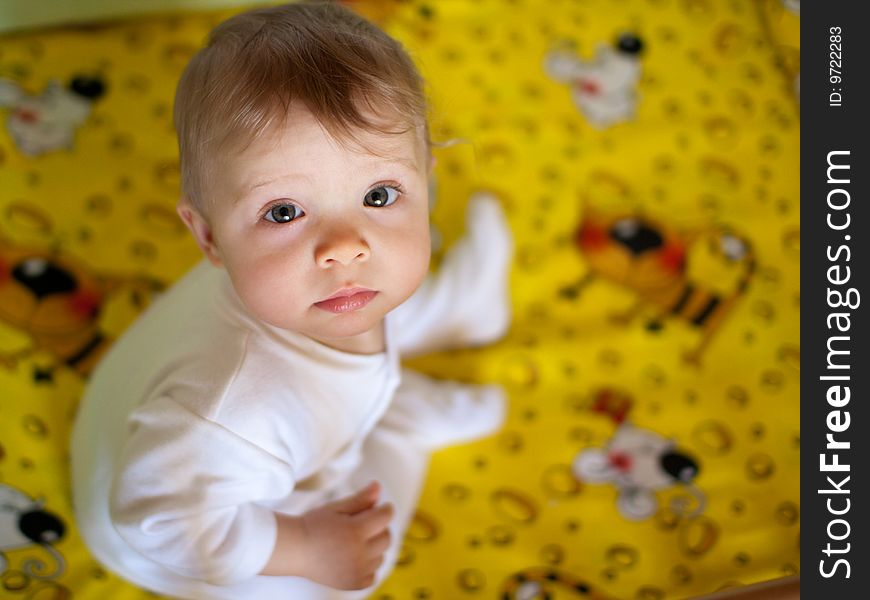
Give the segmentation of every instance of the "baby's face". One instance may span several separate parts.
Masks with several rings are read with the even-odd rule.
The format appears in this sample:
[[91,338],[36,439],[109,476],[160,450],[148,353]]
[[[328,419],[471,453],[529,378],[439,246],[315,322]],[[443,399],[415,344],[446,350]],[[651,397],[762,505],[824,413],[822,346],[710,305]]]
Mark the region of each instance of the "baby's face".
[[372,155],[358,148],[345,148],[327,134],[307,110],[294,107],[284,127],[257,140],[240,155],[226,162],[212,188],[217,193],[209,218],[214,247],[211,259],[226,268],[240,298],[254,316],[276,327],[296,331],[331,345],[373,332],[380,325],[385,314],[407,299],[418,287],[428,271],[430,255],[427,152],[413,129],[402,135],[362,134],[364,142],[383,156]]

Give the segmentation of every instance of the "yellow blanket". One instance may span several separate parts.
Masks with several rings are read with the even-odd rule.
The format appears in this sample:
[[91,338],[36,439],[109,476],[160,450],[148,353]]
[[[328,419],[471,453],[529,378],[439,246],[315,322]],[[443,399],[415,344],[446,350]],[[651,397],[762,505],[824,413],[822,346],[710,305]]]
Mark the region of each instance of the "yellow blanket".
[[[799,561],[799,116],[792,83],[794,61],[778,54],[758,5],[751,0],[515,0],[375,2],[348,2],[406,44],[429,83],[434,139],[453,144],[439,150],[433,219],[443,249],[459,236],[464,203],[475,190],[492,189],[504,199],[517,243],[512,282],[514,321],[509,337],[494,346],[421,358],[412,365],[428,374],[505,385],[512,401],[507,425],[491,439],[437,453],[399,564],[374,599],[544,598],[679,598],[797,572]],[[168,16],[6,35],[0,44],[0,598],[129,600],[150,597],[100,568],[78,537],[70,506],[67,442],[77,401],[94,362],[148,302],[197,260],[199,252],[174,214],[179,175],[170,109],[177,77],[223,12]]]

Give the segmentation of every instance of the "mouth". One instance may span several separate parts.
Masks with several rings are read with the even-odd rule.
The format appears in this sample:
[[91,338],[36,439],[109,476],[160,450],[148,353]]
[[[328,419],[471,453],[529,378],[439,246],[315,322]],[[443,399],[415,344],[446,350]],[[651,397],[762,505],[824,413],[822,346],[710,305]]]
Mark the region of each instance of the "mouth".
[[364,307],[376,296],[378,292],[364,288],[356,287],[340,290],[328,298],[324,300],[317,302],[314,305],[323,310],[337,314],[356,311]]

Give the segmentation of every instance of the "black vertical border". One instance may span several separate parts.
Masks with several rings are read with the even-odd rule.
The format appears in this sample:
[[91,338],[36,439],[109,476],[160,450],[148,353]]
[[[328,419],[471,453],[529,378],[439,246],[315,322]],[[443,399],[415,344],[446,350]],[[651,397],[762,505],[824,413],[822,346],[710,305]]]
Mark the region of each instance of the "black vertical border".
[[[802,2],[801,27],[801,199],[802,243],[801,266],[802,301],[801,324],[803,355],[801,374],[801,425],[802,435],[801,478],[801,591],[805,598],[860,599],[870,597],[870,565],[867,561],[870,536],[866,528],[867,492],[870,482],[867,466],[870,450],[870,424],[866,406],[870,363],[868,351],[867,305],[870,301],[866,272],[870,267],[867,239],[870,233],[867,207],[870,172],[867,137],[870,130],[870,106],[866,69],[870,64],[870,23],[858,14],[866,12],[866,3],[847,0]],[[834,434],[837,441],[849,441],[849,450],[826,450],[829,411],[849,411],[850,423],[848,430]],[[828,369],[828,337],[835,335],[849,335],[848,348],[840,341],[838,348],[851,351],[841,362],[848,362],[852,368],[835,372]],[[846,150],[851,154],[836,159],[850,164],[848,185],[827,183],[828,152]],[[842,83],[830,83],[831,27],[841,27]],[[853,286],[861,294],[860,305],[856,308],[831,308],[827,300],[828,288],[844,291]],[[839,383],[850,387],[850,403],[838,409],[828,404],[826,394],[830,385]],[[841,211],[830,211],[827,194],[836,187],[849,191],[849,207]],[[827,316],[834,312],[850,312],[850,328],[848,334],[828,329]],[[850,464],[850,472],[821,472],[820,455],[827,452],[829,464],[835,452],[839,454],[839,462]],[[849,536],[840,541],[829,539],[828,524],[839,517],[848,522]],[[839,286],[828,282],[828,268],[839,263],[841,279],[850,266],[850,281]],[[828,212],[836,212],[834,222],[842,222],[847,211],[851,220],[848,230],[834,231],[827,224]],[[849,246],[851,258],[847,263],[845,250],[835,262],[828,259],[828,246],[833,256],[841,245]],[[828,475],[849,494],[820,494],[819,490],[832,489]],[[849,561],[849,578],[844,564],[840,564],[830,578],[823,577],[821,570],[830,573],[838,557]],[[842,106],[830,106],[830,93],[841,87]],[[822,375],[849,374],[850,381],[822,381]],[[834,510],[842,510],[850,500],[849,511],[840,516],[830,514],[826,502],[831,499]],[[847,532],[846,524],[833,524],[831,533],[838,538]],[[824,551],[830,542],[832,548],[849,549],[847,553],[826,555]],[[842,203],[845,196],[836,192],[834,202]],[[846,484],[840,484],[845,474],[851,478]]]

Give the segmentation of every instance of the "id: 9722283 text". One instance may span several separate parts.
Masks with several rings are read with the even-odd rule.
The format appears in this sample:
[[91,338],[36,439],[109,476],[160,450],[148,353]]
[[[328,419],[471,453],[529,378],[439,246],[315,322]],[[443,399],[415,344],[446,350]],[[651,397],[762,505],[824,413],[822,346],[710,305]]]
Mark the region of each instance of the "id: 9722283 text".
[[831,85],[831,91],[829,95],[829,106],[834,107],[838,107],[842,105],[843,95],[843,41],[842,28],[838,26],[833,26],[829,28],[829,55],[830,59],[829,64],[829,82]]

